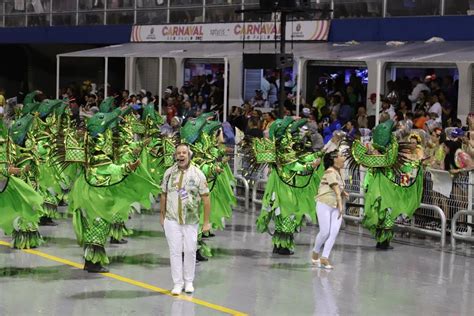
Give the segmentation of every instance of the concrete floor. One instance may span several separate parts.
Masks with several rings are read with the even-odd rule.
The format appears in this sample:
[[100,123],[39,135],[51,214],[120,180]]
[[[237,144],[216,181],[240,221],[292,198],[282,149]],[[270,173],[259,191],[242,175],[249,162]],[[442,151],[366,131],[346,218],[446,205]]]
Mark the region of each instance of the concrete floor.
[[[437,242],[430,239],[404,239],[394,243],[395,249],[390,252],[380,252],[375,250],[373,241],[365,232],[354,226],[348,226],[339,235],[331,258],[335,266],[334,271],[325,271],[311,266],[309,258],[317,226],[308,226],[298,235],[296,254],[288,258],[271,254],[271,236],[255,232],[255,216],[248,212],[236,211],[232,223],[208,242],[215,251],[215,257],[197,267],[194,295],[175,298],[159,292],[170,289],[172,285],[170,274],[168,249],[157,213],[136,215],[128,224],[136,232],[126,245],[108,246],[107,250],[111,261],[111,272],[158,288],[147,288],[124,282],[105,275],[89,274],[79,269],[28,253],[0,246],[0,315],[220,315],[238,312],[255,315],[474,315],[474,247],[465,244],[457,252],[441,251]],[[40,227],[47,243],[37,250],[81,264],[82,250],[77,246],[70,219],[61,219],[58,227]],[[11,241],[2,234],[1,241]]]

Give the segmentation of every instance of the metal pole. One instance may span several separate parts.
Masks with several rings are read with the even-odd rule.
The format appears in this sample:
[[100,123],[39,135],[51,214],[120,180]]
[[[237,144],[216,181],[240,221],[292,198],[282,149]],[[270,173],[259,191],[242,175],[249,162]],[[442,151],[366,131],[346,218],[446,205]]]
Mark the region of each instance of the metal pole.
[[108,57],[105,57],[104,77],[104,100],[108,95]]
[[384,19],[387,15],[387,0],[383,0],[382,15],[382,16]]
[[76,0],[76,12],[75,16],[76,22],[76,26],[79,25],[79,0]]
[[104,1],[104,13],[103,11],[104,17],[104,25],[107,25],[107,1]]
[[60,80],[60,57],[61,56],[57,55],[56,62],[56,99],[59,99]]
[[223,122],[227,121],[228,103],[228,88],[229,84],[228,71],[228,58],[226,57],[224,57],[224,90],[223,109]]
[[[286,51],[286,21],[287,13],[283,11],[281,13],[280,20],[281,18],[280,25],[281,26],[280,33],[280,53],[282,57],[283,57]],[[284,106],[286,98],[286,96],[284,88],[284,71],[283,67],[279,66],[279,70],[280,82],[279,86],[280,91],[279,106],[279,116],[282,118],[284,114]]]
[[443,16],[445,15],[445,0],[440,0],[440,15]]
[[134,25],[137,24],[137,0],[134,0]]
[[158,91],[159,101],[159,113],[161,116],[162,112],[162,97],[163,91],[162,92],[163,83],[162,85],[163,75],[163,57],[159,57],[159,87]]
[[382,64],[380,60],[377,60],[377,64],[376,83],[376,116],[375,125],[378,125],[380,116],[380,112],[379,114],[380,109],[381,97],[380,99],[381,90]]
[[298,69],[297,78],[298,78],[297,82],[296,101],[296,116],[299,116],[300,112],[301,100],[301,89],[302,83],[301,85],[303,66],[303,62],[302,58],[299,58],[298,63]]
[[52,26],[53,26],[53,7],[52,2],[54,1],[50,1],[50,9],[49,14],[50,18],[49,25]]
[[131,91],[135,92],[134,81],[134,74],[135,68],[134,70],[135,58],[133,57],[129,57],[128,60],[129,60],[128,65],[128,90]]

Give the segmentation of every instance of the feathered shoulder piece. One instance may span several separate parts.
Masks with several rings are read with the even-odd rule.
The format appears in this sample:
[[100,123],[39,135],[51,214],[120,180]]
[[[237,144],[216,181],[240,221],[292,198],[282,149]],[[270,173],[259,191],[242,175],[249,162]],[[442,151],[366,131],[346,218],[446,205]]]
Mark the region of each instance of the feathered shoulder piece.
[[392,136],[388,144],[383,148],[376,146],[372,143],[364,144],[359,140],[347,137],[343,139],[341,146],[343,155],[346,157],[348,166],[351,171],[357,170],[361,166],[368,168],[390,168],[394,170],[394,172],[399,173],[401,167],[405,164],[410,161],[407,154],[411,153],[411,144],[406,142],[397,142],[396,136]]

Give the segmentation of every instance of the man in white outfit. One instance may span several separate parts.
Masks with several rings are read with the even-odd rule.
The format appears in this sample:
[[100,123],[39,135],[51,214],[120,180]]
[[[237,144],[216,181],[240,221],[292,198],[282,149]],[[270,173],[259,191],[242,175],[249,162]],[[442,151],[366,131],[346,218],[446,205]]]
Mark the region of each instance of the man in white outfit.
[[[164,228],[165,234],[170,250],[170,256],[171,272],[174,285],[171,293],[178,296],[183,290],[187,293],[194,293],[193,283],[195,272],[195,268],[199,221],[200,217],[199,210],[200,203],[202,202],[204,207],[204,222],[202,230],[205,232],[210,230],[209,218],[210,212],[210,206],[209,191],[205,176],[199,168],[191,164],[192,152],[187,144],[181,144],[177,146],[175,155],[176,163],[165,171],[162,186],[162,192],[160,201],[161,223]],[[184,252],[184,261],[182,255]]]

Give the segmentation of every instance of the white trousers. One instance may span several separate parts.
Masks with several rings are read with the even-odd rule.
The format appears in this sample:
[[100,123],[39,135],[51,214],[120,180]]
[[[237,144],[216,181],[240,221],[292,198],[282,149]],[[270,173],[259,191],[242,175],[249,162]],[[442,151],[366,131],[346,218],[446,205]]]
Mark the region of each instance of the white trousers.
[[[165,219],[164,224],[164,229],[170,252],[170,257],[171,273],[174,284],[184,286],[185,281],[187,283],[193,282],[195,274],[195,266],[197,246],[198,230],[198,224],[188,225],[180,225],[178,222]],[[184,263],[182,255],[184,251]]]
[[[333,208],[326,204],[317,201],[316,209],[320,231],[316,237],[315,241],[315,245],[313,251],[316,253],[321,254],[321,257],[328,258],[333,247],[339,231],[342,221],[342,216],[338,219],[339,214],[339,210],[337,208]],[[320,252],[322,247],[323,249],[322,255]]]

